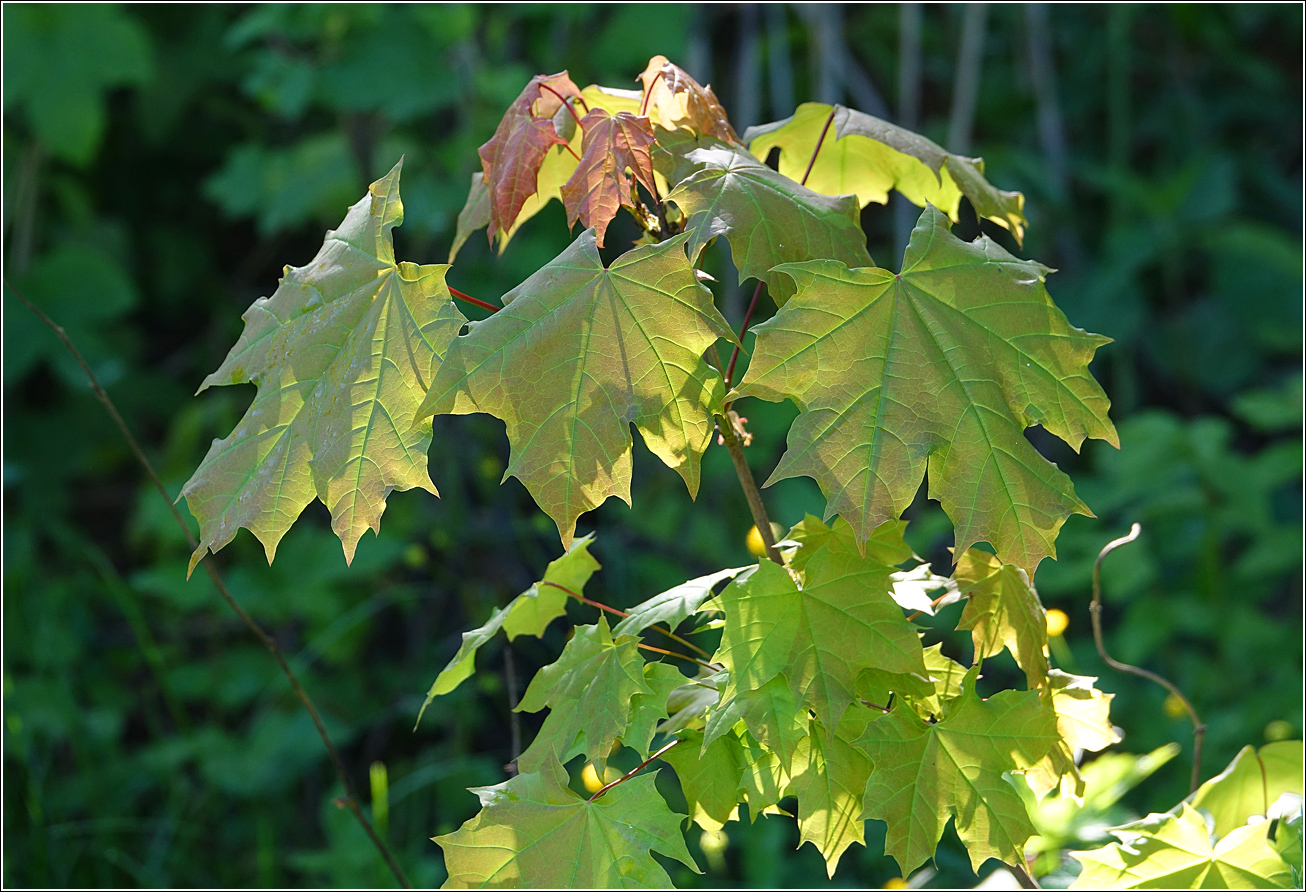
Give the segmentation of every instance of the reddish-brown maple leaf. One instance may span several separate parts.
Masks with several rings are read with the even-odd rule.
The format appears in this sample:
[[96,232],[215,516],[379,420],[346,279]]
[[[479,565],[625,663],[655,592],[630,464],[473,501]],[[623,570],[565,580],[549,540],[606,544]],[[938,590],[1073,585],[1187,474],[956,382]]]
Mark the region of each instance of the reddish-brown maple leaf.
[[605,230],[621,206],[634,207],[631,183],[626,173],[628,169],[652,194],[656,194],[650,151],[654,138],[650,118],[623,112],[612,115],[601,109],[594,109],[580,122],[584,132],[581,159],[575,172],[561,188],[562,199],[567,210],[569,225],[579,220],[584,227],[594,227],[598,246],[603,247]]
[[684,70],[670,62],[665,56],[658,55],[651,58],[645,70],[639,77],[646,95],[645,108],[653,110],[659,124],[670,130],[686,126],[698,133],[736,144],[740,142],[723,108],[710,86],[702,86]]
[[490,223],[487,232],[492,242],[499,230],[507,231],[516,219],[527,199],[537,191],[537,178],[540,167],[551,146],[568,143],[557,131],[552,120],[566,98],[579,97],[580,91],[564,71],[556,74],[535,76],[508,109],[491,139],[479,148],[485,181],[490,197]]

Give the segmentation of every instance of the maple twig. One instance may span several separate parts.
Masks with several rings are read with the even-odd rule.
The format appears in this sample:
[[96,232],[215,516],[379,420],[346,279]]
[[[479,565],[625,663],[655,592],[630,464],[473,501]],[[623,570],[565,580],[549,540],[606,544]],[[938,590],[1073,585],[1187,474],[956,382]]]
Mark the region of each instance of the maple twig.
[[[627,618],[630,614],[600,602],[588,598],[566,587],[552,581],[543,581],[539,584],[547,585],[558,589],[586,604],[622,617]],[[701,648],[671,631],[666,630],[656,625],[649,627],[686,646],[710,659],[710,654]],[[714,665],[708,668],[718,669],[722,667]]]
[[768,517],[756,483],[748,466],[738,439],[730,422],[724,415],[718,415],[717,425],[735,467],[736,473],[744,492],[757,529],[765,547],[766,554],[772,561],[783,566],[783,561],[778,551]]
[[1134,522],[1129,533],[1108,543],[1100,552],[1094,566],[1092,584],[1092,599],[1090,610],[1093,631],[1096,648],[1103,661],[1110,667],[1151,681],[1161,686],[1180,701],[1193,725],[1194,750],[1190,793],[1196,791],[1199,785],[1201,759],[1206,725],[1202,723],[1192,704],[1176,686],[1168,680],[1148,670],[1115,660],[1106,652],[1101,629],[1100,568],[1105,556],[1118,547],[1136,540],[1141,532],[1141,526]]
[[726,388],[730,387],[733,381],[733,374],[737,360],[742,348],[743,339],[747,332],[763,286],[763,281],[759,280],[744,317],[738,340],[733,349],[725,375],[724,381]]
[[[220,595],[268,651],[285,676],[310,717],[321,738],[344,789],[346,804],[365,831],[403,888],[412,888],[410,883],[362,811],[356,793],[337,750],[330,738],[315,706],[284,657],[275,641],[232,597],[207,554],[202,562]],[[4,278],[4,285],[44,324],[54,332],[82,369],[96,398],[102,403],[182,530],[191,548],[197,548],[197,542],[167,492],[153,466],[84,358],[64,329],[33,304]]]
[[[906,617],[906,620],[910,622],[921,616],[924,611],[920,610],[919,609]],[[945,593],[944,595],[932,600],[931,605],[933,607],[937,607],[942,600],[947,597],[949,593]]]
[[458,290],[450,286],[447,286],[452,296],[456,298],[493,312],[498,312],[502,308],[476,298]]
[[[580,118],[572,107],[561,94],[552,88],[545,84],[540,84],[541,89],[546,90],[558,98],[561,104],[568,109],[579,128],[583,131],[584,128]],[[586,109],[588,112],[588,105]]]
[[603,786],[592,795],[588,801],[592,802],[612,788],[617,786],[629,779],[680,742],[679,737],[669,742],[654,753],[638,766],[618,779]]
[[700,666],[715,672],[719,671],[724,668],[723,666],[697,659],[697,658],[649,645],[641,642],[637,644],[637,648],[695,663]]

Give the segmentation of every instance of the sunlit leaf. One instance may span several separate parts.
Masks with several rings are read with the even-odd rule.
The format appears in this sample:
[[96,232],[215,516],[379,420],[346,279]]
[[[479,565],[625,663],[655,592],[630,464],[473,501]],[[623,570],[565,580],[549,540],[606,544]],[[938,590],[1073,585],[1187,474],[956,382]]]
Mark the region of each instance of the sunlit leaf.
[[262,541],[270,563],[282,536],[316,495],[327,505],[349,562],[365,529],[378,530],[389,492],[417,487],[436,493],[426,468],[432,427],[415,414],[448,346],[466,320],[453,305],[444,282],[445,265],[420,266],[395,262],[390,232],[404,217],[398,189],[400,163],[347,214],[340,228],[329,232],[319,254],[305,267],[289,268],[273,296],[257,300],[244,314],[245,330],[220,367],[200,387],[255,382],[260,392],[228,438],[214,441],[203,462],[181,491],[201,527],[200,542],[191,559],[190,572],[206,552],[217,552],[244,526]]
[[953,579],[967,603],[956,628],[972,631],[973,661],[978,663],[999,653],[1006,647],[1024,672],[1030,689],[1042,686],[1046,681],[1048,669],[1046,612],[1025,571],[1018,567],[1004,564],[991,555],[976,549],[969,549],[957,558]]
[[654,138],[650,119],[623,112],[614,115],[596,108],[580,121],[583,128],[583,151],[576,170],[561,189],[561,197],[567,210],[569,223],[594,228],[598,247],[603,247],[606,229],[621,207],[634,208],[632,177],[654,194],[655,188],[650,151]]
[[1075,495],[1069,478],[1035,451],[1023,434],[1026,427],[1038,423],[1077,449],[1087,435],[1119,444],[1107,413],[1108,399],[1086,368],[1096,349],[1109,340],[1072,327],[1051,301],[1042,282],[1048,268],[1015,258],[984,236],[968,244],[953,236],[942,213],[927,207],[911,237],[900,276],[878,268],[853,269],[829,259],[781,267],[798,283],[798,293],[771,319],[756,328],[758,338],[746,377],[731,398],[792,399],[802,412],[789,431],[788,449],[767,483],[799,475],[813,476],[827,497],[826,515],[841,514],[863,540],[879,523],[897,518],[913,499],[928,466],[930,491],[954,522],[957,554],[981,539],[992,543],[1002,561],[1032,572],[1042,558],[1054,555],[1055,536],[1069,513],[1091,513]]
[[1223,836],[1243,825],[1253,816],[1266,814],[1278,798],[1285,793],[1303,794],[1303,743],[1299,741],[1280,741],[1264,745],[1258,750],[1251,746],[1245,746],[1223,772],[1202,784],[1192,799],[1192,805],[1213,815],[1215,836]]

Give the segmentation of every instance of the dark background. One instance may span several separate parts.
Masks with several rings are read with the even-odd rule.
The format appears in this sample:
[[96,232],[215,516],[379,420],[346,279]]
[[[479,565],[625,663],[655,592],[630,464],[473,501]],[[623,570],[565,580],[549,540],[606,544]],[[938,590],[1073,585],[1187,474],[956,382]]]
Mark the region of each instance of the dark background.
[[[399,258],[443,262],[480,145],[531,74],[568,68],[575,82],[631,87],[651,54],[663,53],[717,90],[738,128],[787,116],[801,100],[840,101],[918,128],[950,149],[983,156],[996,186],[1025,191],[1031,226],[1022,254],[1059,268],[1048,288],[1074,324],[1112,337],[1093,367],[1112,399],[1122,450],[1091,441],[1080,455],[1034,430],[1035,443],[1070,473],[1097,518],[1072,517],[1036,581],[1046,604],[1070,615],[1068,670],[1101,675],[1130,753],[1181,740],[1187,750],[1130,796],[1136,813],[1169,809],[1186,791],[1189,726],[1154,685],[1106,671],[1093,651],[1086,609],[1093,556],[1137,520],[1145,534],[1107,562],[1105,623],[1114,654],[1175,679],[1210,725],[1204,775],[1216,773],[1243,744],[1301,735],[1302,633],[1302,10],[1296,5],[969,7],[827,6],[38,6],[4,5],[4,268],[6,280],[68,328],[174,493],[250,402],[252,387],[192,392],[239,335],[244,308],[273,290],[283,264],[304,264],[368,184],[405,155]],[[341,792],[310,722],[271,661],[199,574],[185,581],[186,544],[76,367],[4,289],[4,881],[5,885],[388,885],[392,880],[336,796]],[[441,854],[428,837],[454,829],[477,809],[465,787],[500,782],[510,749],[502,646],[486,648],[478,675],[411,727],[423,694],[466,630],[529,584],[560,551],[554,528],[515,480],[499,487],[508,447],[499,421],[478,416],[437,418],[430,473],[443,495],[392,494],[381,538],[365,537],[350,569],[318,503],[305,512],[270,566],[245,532],[216,558],[235,597],[274,633],[321,709],[365,800],[373,762],[387,768],[389,815],[383,830],[415,883],[443,881]],[[636,602],[689,577],[745,562],[749,515],[723,449],[709,449],[697,506],[676,476],[637,445],[633,511],[614,501],[581,520],[604,567],[586,592],[618,607]],[[790,821],[732,824],[724,869],[679,884],[823,885],[825,866]],[[477,233],[448,277],[457,288],[493,300],[557,253],[570,239],[557,203],[526,226],[499,260]],[[757,437],[749,459],[764,478],[780,456],[792,406],[741,404]],[[845,855],[837,884],[880,885],[898,875],[871,821],[866,848]],[[916,550],[945,568],[951,535],[942,513],[922,501],[910,511]],[[772,517],[788,526],[823,506],[814,484],[798,479],[766,491]],[[904,231],[893,207],[866,211],[872,254],[888,266]],[[563,646],[560,623],[545,640],[514,645],[520,686]],[[937,884],[969,882],[961,850],[946,836]],[[727,317],[741,318],[741,288],[718,288]],[[955,635],[948,652],[968,660],[969,644]]]

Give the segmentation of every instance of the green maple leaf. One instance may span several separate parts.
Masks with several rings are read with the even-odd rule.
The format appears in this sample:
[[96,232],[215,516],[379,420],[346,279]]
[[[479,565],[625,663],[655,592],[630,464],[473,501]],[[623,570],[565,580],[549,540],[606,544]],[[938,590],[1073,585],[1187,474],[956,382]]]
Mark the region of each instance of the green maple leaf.
[[716,659],[730,671],[722,699],[727,703],[739,692],[756,690],[783,673],[798,706],[814,708],[826,726],[836,726],[845,708],[853,701],[859,675],[868,670],[906,676],[926,677],[919,638],[890,594],[893,566],[883,563],[874,549],[860,556],[853,542],[831,537],[806,560],[801,588],[786,569],[765,560],[745,579],[735,579],[718,597],[726,619]]
[[740,785],[746,755],[739,738],[732,732],[705,744],[700,731],[685,730],[678,735],[681,743],[669,750],[662,756],[675,770],[694,821],[706,830],[717,831],[731,819],[741,798]]
[[1070,888],[1086,889],[1097,888],[1288,888],[1293,885],[1291,868],[1267,838],[1270,822],[1237,827],[1213,844],[1208,826],[1200,813],[1187,803],[1182,803],[1180,816],[1154,814],[1141,821],[1111,830],[1121,841],[1096,850],[1070,853],[1084,868]]
[[444,888],[561,888],[671,888],[670,878],[650,854],[654,850],[699,872],[680,831],[681,816],[671,812],[655,787],[653,773],[635,777],[591,802],[577,796],[567,788],[567,773],[555,762],[547,762],[538,773],[523,773],[501,784],[472,790],[481,800],[482,810],[455,832],[432,838],[443,849],[448,878]]
[[490,200],[489,191],[484,181],[483,171],[474,171],[472,175],[467,199],[457,218],[454,238],[451,245],[447,263],[454,264],[457,255],[472,233],[487,226],[490,221]]
[[630,250],[605,269],[597,251],[593,230],[587,230],[564,252],[504,298],[504,308],[484,321],[471,323],[469,334],[454,339],[417,416],[487,412],[505,421],[513,453],[504,477],[517,476],[558,526],[563,543],[570,543],[578,516],[614,495],[629,503],[632,454],[631,422],[636,424],[650,450],[682,476],[692,496],[698,491],[700,458],[712,437],[714,413],[720,411],[723,389],[720,374],[701,359],[703,353],[718,337],[735,338],[684,254],[684,236]]
[[783,303],[795,290],[787,277],[772,270],[777,264],[831,257],[852,266],[871,265],[855,199],[847,196],[834,198],[818,194],[763,165],[745,150],[710,138],[659,135],[659,145],[671,153],[673,168],[665,174],[670,182],[678,183],[666,199],[676,204],[686,216],[685,229],[690,233],[689,254],[694,257],[713,237],[726,236],[740,280],[755,278],[765,281],[776,303]]
[[670,717],[672,693],[684,686],[685,676],[671,664],[663,662],[649,662],[644,665],[645,684],[653,691],[649,694],[635,694],[631,701],[631,710],[627,728],[619,737],[623,745],[635,750],[646,759],[651,750],[651,743],[656,733],[664,731],[664,722]]
[[1215,835],[1220,837],[1245,824],[1254,815],[1266,815],[1279,797],[1286,793],[1303,794],[1303,741],[1281,741],[1267,744],[1258,749],[1246,745],[1223,772],[1201,785],[1192,799],[1192,805],[1213,815]]
[[1046,612],[1025,571],[1015,566],[1003,564],[994,557],[977,549],[969,549],[958,557],[953,578],[966,603],[957,629],[971,630],[975,664],[995,655],[1007,648],[1025,673],[1029,687],[1033,689],[1045,685],[1048,672]]
[[503,608],[495,608],[486,623],[479,628],[463,633],[460,648],[434,681],[419,712],[415,726],[420,723],[422,715],[434,698],[453,691],[473,673],[476,653],[503,627],[510,641],[520,635],[528,634],[541,638],[549,623],[566,612],[565,604],[570,592],[580,594],[591,575],[601,567],[587,551],[594,538],[592,534],[575,541],[564,555],[550,562],[542,579],[520,594]]
[[1058,740],[1055,715],[1034,691],[1005,691],[983,701],[974,692],[975,668],[966,675],[964,694],[952,703],[950,716],[935,724],[926,723],[911,710],[900,708],[869,723],[857,743],[875,765],[865,791],[865,815],[888,823],[885,851],[896,859],[905,875],[933,855],[949,814],[954,818],[958,835],[966,846],[974,870],[990,857],[1020,864],[1024,842],[1035,832],[1016,789],[1002,777],[1003,772],[1029,768],[1038,762]]
[[664,623],[672,632],[682,622],[698,612],[701,605],[711,596],[713,587],[724,579],[731,579],[752,568],[751,566],[723,570],[687,581],[655,596],[630,609],[625,617],[612,630],[617,634],[637,634],[658,623]]
[[724,672],[717,672],[701,667],[698,676],[674,689],[668,697],[667,708],[668,716],[657,728],[658,733],[675,734],[686,728],[702,728],[704,715],[720,701],[719,686],[724,678]]
[[[957,222],[960,199],[965,194],[978,214],[1010,230],[1020,243],[1026,222],[1023,212],[1024,195],[994,189],[983,176],[983,160],[954,155],[922,136],[857,110],[820,103],[803,103],[789,119],[749,129],[744,135],[750,149],[760,159],[765,159],[773,148],[779,148],[779,172],[798,181],[810,163],[807,187],[824,195],[856,195],[862,208],[870,202],[887,203],[889,190],[896,189],[919,207],[932,204]],[[812,157],[833,111],[832,125],[812,162]]]
[[274,295],[257,300],[244,314],[245,330],[220,367],[199,387],[254,382],[260,389],[249,409],[228,438],[217,440],[181,492],[201,527],[200,543],[191,558],[188,575],[206,552],[217,552],[244,526],[258,536],[271,563],[280,539],[315,496],[327,505],[349,562],[365,529],[378,530],[389,492],[417,487],[436,493],[426,468],[432,428],[415,414],[448,346],[466,320],[453,305],[444,281],[445,265],[420,266],[395,262],[390,231],[403,220],[399,192],[400,163],[351,208],[340,228],[328,233],[322,248],[306,267],[288,268]]
[[[787,771],[791,767],[803,739],[807,736],[806,709],[799,710],[788,680],[783,674],[777,674],[755,689],[738,691],[723,699],[708,714],[704,735],[705,744],[709,744],[721,736],[728,733],[742,721],[749,733],[776,755],[782,768]],[[722,673],[723,680],[729,673]]]
[[946,216],[931,206],[920,216],[898,275],[882,269],[851,269],[831,259],[779,267],[798,282],[798,293],[773,318],[754,329],[758,337],[745,379],[730,396],[794,401],[802,411],[788,434],[788,449],[767,484],[801,474],[814,477],[827,497],[826,517],[840,513],[863,540],[881,522],[896,519],[913,499],[928,466],[930,492],[954,522],[958,554],[980,539],[992,543],[1001,559],[1031,572],[1043,557],[1055,555],[1053,540],[1069,513],[1092,514],[1075,495],[1070,479],[1031,447],[1022,431],[1038,423],[1077,449],[1087,435],[1119,444],[1107,413],[1108,399],[1086,368],[1096,349],[1109,340],[1072,327],[1052,303],[1042,282],[1048,268],[1015,258],[984,236],[967,244],[949,233]]
[[792,767],[788,792],[797,797],[800,844],[812,842],[826,859],[828,876],[832,878],[843,852],[855,842],[864,846],[864,792],[872,767],[871,760],[851,742],[861,735],[871,717],[870,709],[854,708],[845,714],[834,734],[830,734],[817,722],[813,723],[811,732]]
[[1056,670],[1049,670],[1047,681],[1061,739],[1040,762],[1026,772],[1024,777],[1037,798],[1041,798],[1060,784],[1061,795],[1083,800],[1087,783],[1075,763],[1074,753],[1076,749],[1096,752],[1122,740],[1109,719],[1109,710],[1114,694],[1106,694],[1095,688],[1096,677],[1078,676]]
[[[535,713],[548,706],[550,713],[535,740],[517,762],[524,771],[534,771],[552,758],[565,763],[577,753],[585,753],[591,761],[604,762],[613,743],[629,731],[636,695],[655,695],[656,691],[646,680],[645,662],[639,654],[637,636],[628,635],[612,637],[605,618],[600,617],[598,624],[578,627],[557,661],[539,670],[514,711]],[[662,701],[665,716],[665,692]]]

